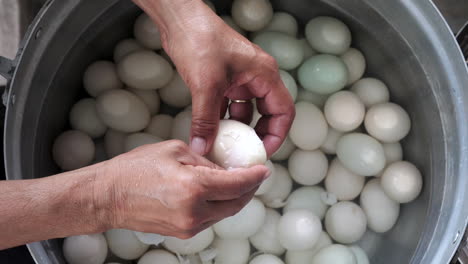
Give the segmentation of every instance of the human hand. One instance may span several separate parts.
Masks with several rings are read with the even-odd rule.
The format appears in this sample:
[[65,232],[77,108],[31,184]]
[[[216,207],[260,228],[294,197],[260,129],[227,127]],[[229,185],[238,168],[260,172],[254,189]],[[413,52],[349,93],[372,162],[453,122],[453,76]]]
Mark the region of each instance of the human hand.
[[247,169],[240,169],[232,171],[225,170],[190,150],[186,144],[180,141],[174,140],[152,145],[143,146],[106,162],[101,172],[97,173],[95,187],[96,204],[105,204],[110,210],[110,228],[123,228],[138,231],[176,237],[184,239],[189,238],[217,222],[240,211],[252,198],[259,186],[268,175],[270,171],[264,166],[257,166]]

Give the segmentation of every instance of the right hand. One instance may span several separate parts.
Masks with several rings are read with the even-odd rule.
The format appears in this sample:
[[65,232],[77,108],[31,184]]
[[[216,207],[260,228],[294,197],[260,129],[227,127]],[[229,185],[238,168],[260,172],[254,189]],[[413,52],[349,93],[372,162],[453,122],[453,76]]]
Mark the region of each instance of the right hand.
[[97,174],[94,187],[94,195],[97,199],[95,203],[106,206],[110,212],[108,219],[111,228],[123,228],[138,231],[176,237],[184,239],[189,238],[217,222],[238,212],[251,200],[259,186],[269,174],[268,168],[261,165],[246,169],[227,171],[195,153],[184,142],[172,140],[157,144],[144,146],[119,156],[106,162],[102,172]]

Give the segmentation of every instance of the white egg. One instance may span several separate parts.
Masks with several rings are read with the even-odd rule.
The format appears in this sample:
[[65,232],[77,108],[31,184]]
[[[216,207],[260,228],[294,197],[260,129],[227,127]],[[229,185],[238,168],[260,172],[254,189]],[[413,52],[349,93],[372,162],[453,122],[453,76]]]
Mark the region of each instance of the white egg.
[[[257,101],[253,100],[253,111],[252,120],[250,124],[251,127],[254,129],[260,119],[262,118],[262,116],[259,112],[257,107],[256,102]],[[226,115],[230,114],[227,111]],[[226,117],[225,118],[226,120]]]
[[348,72],[346,64],[344,63],[342,59],[333,55],[325,54],[319,54],[309,58],[299,67],[297,77],[301,86],[307,90],[324,95],[329,95],[345,88],[348,81]]
[[417,167],[409,162],[405,161],[398,161],[388,166],[385,170],[381,178],[381,184],[384,191],[390,198],[397,202],[402,203],[407,203],[412,201],[418,197],[422,189],[423,181],[422,176],[420,172]]
[[190,111],[184,111],[177,114],[177,115],[174,119],[171,135],[172,140],[173,139],[177,139],[183,141],[187,144],[191,143],[190,142],[191,123],[192,121],[192,112]]
[[295,38],[283,33],[275,32],[267,31],[269,32],[264,32],[255,37],[252,42],[256,44],[261,47],[264,51],[272,56],[277,62],[280,69],[286,70],[290,70],[294,69],[300,65],[304,58],[303,50],[301,44],[298,39]]
[[64,132],[57,137],[54,142],[52,149],[53,158],[56,163],[62,170],[66,171],[78,169],[86,166],[91,164],[94,158],[95,152],[95,145],[92,139],[86,134],[80,131],[74,130],[70,130]]
[[288,90],[293,99],[293,101],[296,101],[297,97],[298,89],[297,84],[294,78],[288,72],[281,70],[279,71],[280,75],[280,76],[285,86]]
[[105,148],[105,144],[103,139],[101,138],[94,141],[95,145],[95,153],[94,158],[92,164],[100,163],[109,159],[106,152]]
[[290,137],[288,136],[283,143],[279,149],[272,155],[271,159],[275,161],[278,161],[287,160],[294,151],[296,148],[295,144],[291,141]]
[[369,136],[361,133],[351,133],[341,137],[337,144],[337,156],[344,166],[352,172],[362,176],[373,176],[379,173],[384,168],[386,163],[384,151],[381,143]]
[[308,210],[298,210],[300,209],[287,212],[281,218],[278,225],[278,237],[282,246],[288,250],[303,250],[312,249],[318,241],[322,230],[322,225],[320,219],[315,214]]
[[365,106],[355,94],[349,91],[341,91],[336,93],[329,97],[325,105],[324,110],[325,116],[330,126],[339,131],[344,132],[348,132],[353,130],[357,128],[361,125],[364,120],[365,114]]
[[147,133],[135,133],[127,136],[127,137],[124,144],[125,152],[128,152],[138,147],[150,144],[154,144],[159,143],[163,141],[163,139]]
[[288,167],[292,178],[298,183],[309,186],[317,184],[321,182],[326,176],[328,169],[328,159],[322,151],[318,150],[310,151],[299,150],[294,151],[290,158],[288,162]]
[[137,259],[140,257],[148,250],[149,246],[141,242],[136,236],[133,231],[122,229],[113,229],[105,232],[106,237],[110,251],[118,257],[127,260],[132,260]]
[[302,101],[307,102],[313,104],[319,108],[323,108],[325,104],[329,97],[329,95],[323,95],[306,90],[303,88],[299,88],[298,90],[298,94],[297,101],[300,102]]
[[142,232],[134,231],[135,234],[138,239],[143,243],[149,245],[153,245],[157,246],[161,244],[165,239],[166,237],[163,236],[158,234],[150,233],[146,233]]
[[174,68],[175,68],[175,64],[173,62],[171,58],[164,49],[160,49],[158,54],[162,56],[160,57],[162,57]]
[[126,133],[111,129],[108,129],[105,135],[104,139],[106,152],[109,158],[112,158],[121,154],[125,152],[125,148],[124,144],[125,140],[128,135],[127,133]]
[[321,219],[324,219],[327,209],[328,211],[329,206],[323,202],[322,195],[326,192],[323,188],[319,186],[312,186],[308,187],[302,187],[292,192],[288,198],[285,205],[283,209],[283,214],[293,210],[309,210]]
[[133,32],[136,39],[146,48],[153,50],[157,50],[162,48],[162,44],[160,34],[159,28],[157,26],[153,21],[147,14],[143,13],[136,20],[134,24]]
[[365,182],[365,177],[356,174],[347,169],[339,160],[340,159],[335,158],[332,162],[329,168],[328,173],[325,179],[325,186],[327,191],[332,194],[336,195],[337,199],[349,201],[353,200],[358,197],[362,190],[364,186]]
[[115,62],[117,63],[121,61],[125,56],[132,53],[136,51],[144,50],[145,48],[134,39],[130,38],[128,39],[124,39],[120,41],[119,42],[115,47],[114,49],[114,53],[113,57]]
[[383,144],[384,152],[386,158],[387,164],[391,164],[395,162],[403,160],[403,150],[401,144],[398,142],[394,143],[385,143]]
[[117,70],[115,64],[109,61],[96,61],[89,66],[85,71],[83,77],[83,85],[85,89],[91,96],[96,97],[106,91],[114,89],[119,89],[123,88],[123,84],[118,75]]
[[274,255],[267,254],[263,254],[255,257],[248,263],[251,264],[284,264],[284,263],[281,259]]
[[63,245],[63,253],[65,258],[68,263],[73,264],[100,264],[104,262],[106,258],[108,250],[107,245],[106,238],[101,234],[94,234],[90,235],[85,235],[73,236],[65,238]]
[[162,101],[169,105],[179,108],[184,108],[191,104],[192,100],[191,93],[184,81],[178,73],[175,73],[171,81],[164,87],[158,90],[161,97]]
[[104,123],[109,127],[116,130],[124,132],[136,132],[144,129],[148,124],[150,120],[150,113],[148,108],[142,100],[135,95],[125,90],[111,90],[102,94],[97,98],[96,105],[99,116]]
[[342,22],[336,18],[323,16],[319,16],[309,21],[306,26],[305,30],[305,34],[307,39],[311,45],[313,49],[321,53],[325,53],[337,55],[340,55],[344,53],[349,49],[351,42],[352,38],[351,33],[348,27]]
[[232,264],[247,263],[249,258],[251,249],[250,245],[249,240],[245,239],[224,239],[216,238],[213,243],[212,246],[216,251],[215,263]]
[[304,59],[307,59],[318,53],[312,48],[307,40],[308,39],[303,38],[298,41],[300,41],[303,48],[304,54]]
[[130,87],[141,89],[147,89],[154,90],[159,89],[167,85],[171,80],[174,74],[174,71],[170,63],[161,56],[152,51],[143,50],[134,52],[126,56],[118,63],[117,68],[118,73],[123,82]]
[[220,16],[228,26],[229,26],[240,34],[244,36],[246,35],[245,29],[244,31],[239,25],[238,26],[231,16],[227,15]]
[[234,0],[232,6],[231,13],[232,17],[236,23],[238,25],[245,30],[250,31],[256,31],[260,30],[265,27],[269,24],[273,16],[273,8],[269,0]]
[[296,116],[291,128],[290,132],[290,136],[291,140],[295,143],[295,145],[304,150],[315,150],[319,148],[325,141],[328,133],[328,125],[322,112],[314,105],[310,103],[304,102],[298,102],[296,105]]
[[275,181],[275,168],[274,164],[270,161],[265,162],[265,166],[269,169],[271,174],[270,175],[260,186],[256,192],[255,195],[261,195],[267,193],[272,187]]
[[383,103],[372,106],[368,111],[366,115],[364,124],[367,131],[370,135],[383,142],[388,143],[392,143],[397,142],[404,138],[410,132],[411,126],[411,121],[407,112],[399,105],[392,103]]
[[338,140],[344,135],[344,133],[336,130],[331,127],[329,127],[327,136],[325,142],[321,145],[320,150],[321,150],[325,153],[330,155],[334,155],[336,154],[337,144]]
[[258,197],[269,207],[272,208],[279,208],[284,206],[284,202],[291,192],[293,183],[291,178],[287,169],[281,165],[277,164],[274,164],[275,168],[274,182],[272,187],[267,191],[268,192]]
[[361,239],[365,232],[367,227],[367,223],[366,216],[363,210],[356,204],[352,202],[347,201],[343,201],[336,204],[331,207],[328,211],[325,218],[325,226],[328,233],[334,240],[340,243],[347,244],[353,243]]
[[180,264],[180,263],[177,257],[171,253],[165,250],[161,249],[154,249],[147,252],[138,260],[138,264],[153,264],[157,263],[172,264]]
[[384,103],[389,101],[390,95],[388,87],[381,81],[377,79],[373,78],[364,78],[354,83],[350,90],[355,93],[361,100],[365,104],[366,108],[369,108],[376,104]]
[[249,202],[240,212],[233,216],[227,218],[217,223],[213,226],[216,233],[220,238],[227,239],[246,239],[256,233],[264,222],[266,212],[265,207],[261,201],[255,198]]
[[238,121],[232,120],[221,120],[219,124],[218,133],[214,141],[212,149],[208,156],[210,160],[222,167],[227,169],[232,168],[248,168],[257,165],[262,165],[266,163],[267,159],[266,151],[264,147],[263,143],[256,133],[254,129]]
[[162,139],[168,139],[171,135],[174,119],[172,116],[164,114],[160,114],[160,115],[153,116],[149,124],[145,129],[145,132],[153,135],[158,137]]
[[173,237],[167,237],[163,243],[164,247],[173,252],[184,255],[194,254],[202,251],[208,247],[212,243],[214,239],[214,233],[211,227],[199,233],[193,237],[189,239],[180,239]]
[[103,122],[98,115],[96,105],[96,100],[92,98],[87,98],[79,101],[73,106],[69,114],[69,118],[70,124],[73,129],[81,131],[93,138],[97,138],[103,136],[107,130],[107,126]]
[[354,48],[350,48],[342,55],[341,56],[342,59],[346,65],[348,70],[348,81],[347,85],[350,85],[361,79],[364,74],[366,67],[366,61],[364,56],[361,51],[358,50]]
[[370,264],[369,258],[368,257],[365,251],[361,248],[358,246],[354,245],[349,247],[350,249],[353,253],[356,259],[356,264]]
[[269,254],[277,255],[277,256],[281,255],[285,252],[285,248],[280,244],[278,237],[278,226],[281,215],[276,211],[270,208],[266,209],[265,221],[259,230],[252,236],[249,239],[252,244],[258,251]]
[[322,231],[322,232],[317,243],[316,244],[313,248],[309,250],[297,251],[287,251],[285,256],[285,260],[286,264],[309,264],[311,259],[317,254],[317,252],[324,248],[329,246],[332,245],[332,241],[328,234],[326,232]]
[[[296,37],[298,32],[298,24],[296,19],[291,15],[285,12],[275,12],[269,24],[260,31],[254,32],[257,36],[260,33],[270,31],[283,33],[289,35],[293,37]],[[254,38],[254,36],[251,37]]]
[[335,244],[324,248],[319,251],[311,260],[310,264],[332,264],[330,263],[337,264],[357,264],[356,260],[353,253],[348,247],[339,244]]
[[382,187],[379,179],[373,179],[367,183],[362,192],[360,198],[360,204],[366,215],[369,229],[377,233],[384,233],[390,230],[395,224],[398,219],[399,214],[400,210],[400,206],[398,202],[392,200],[384,191]]
[[160,105],[161,105],[159,94],[154,90],[146,90],[130,88],[127,88],[127,90],[134,94],[143,101],[148,108],[149,110],[151,115],[154,115],[158,113],[160,109]]

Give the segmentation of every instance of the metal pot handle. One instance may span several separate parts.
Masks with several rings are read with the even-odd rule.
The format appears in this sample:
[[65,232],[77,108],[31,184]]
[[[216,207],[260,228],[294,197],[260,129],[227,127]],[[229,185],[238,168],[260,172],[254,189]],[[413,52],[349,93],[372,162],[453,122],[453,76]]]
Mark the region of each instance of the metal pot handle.
[[13,65],[13,61],[4,57],[0,56],[0,75],[7,79],[7,83],[8,82],[11,80],[14,68]]

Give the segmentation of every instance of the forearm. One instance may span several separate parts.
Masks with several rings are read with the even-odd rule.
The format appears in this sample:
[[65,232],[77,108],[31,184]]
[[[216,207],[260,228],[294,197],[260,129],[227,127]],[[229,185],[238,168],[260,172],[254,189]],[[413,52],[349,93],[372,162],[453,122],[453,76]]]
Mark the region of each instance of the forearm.
[[96,176],[102,168],[102,163],[82,169],[40,179],[15,181],[6,181],[0,182],[0,249],[7,248],[31,242],[80,234],[103,232],[109,223],[106,202],[96,198]]

